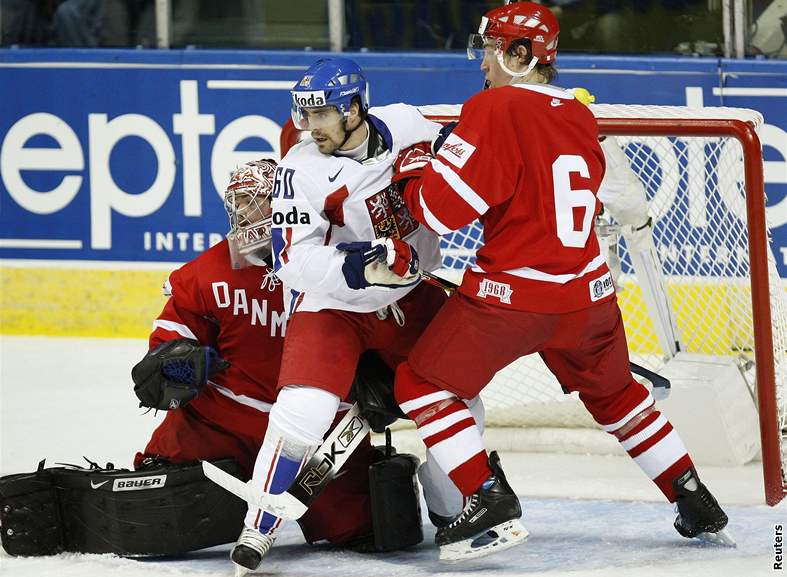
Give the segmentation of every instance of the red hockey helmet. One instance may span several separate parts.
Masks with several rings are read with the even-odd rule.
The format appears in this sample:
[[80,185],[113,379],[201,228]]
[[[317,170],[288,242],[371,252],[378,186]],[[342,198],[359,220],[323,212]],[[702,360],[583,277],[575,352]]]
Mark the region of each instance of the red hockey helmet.
[[468,43],[468,56],[473,59],[483,55],[475,52],[476,50],[483,50],[493,38],[496,42],[496,49],[503,53],[507,51],[512,41],[520,39],[530,39],[533,57],[541,64],[550,64],[556,59],[559,30],[558,20],[547,7],[531,2],[514,2],[488,11],[482,18],[478,33],[470,35]]

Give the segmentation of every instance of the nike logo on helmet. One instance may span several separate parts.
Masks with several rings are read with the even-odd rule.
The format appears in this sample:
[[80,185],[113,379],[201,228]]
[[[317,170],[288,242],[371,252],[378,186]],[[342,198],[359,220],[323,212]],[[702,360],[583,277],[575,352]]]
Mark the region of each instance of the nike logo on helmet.
[[328,180],[333,183],[342,171],[344,167],[342,167],[333,177],[329,176],[328,175]]
[[92,481],[90,481],[91,488],[93,489],[97,489],[107,483],[108,483],[108,480],[105,480],[105,481],[97,483],[95,483]]

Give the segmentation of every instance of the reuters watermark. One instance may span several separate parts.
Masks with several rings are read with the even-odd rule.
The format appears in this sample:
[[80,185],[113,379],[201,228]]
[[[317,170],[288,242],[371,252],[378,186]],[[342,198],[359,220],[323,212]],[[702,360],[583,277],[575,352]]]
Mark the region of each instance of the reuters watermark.
[[773,542],[774,556],[774,561],[772,567],[774,571],[783,571],[784,567],[783,556],[783,546],[784,542],[783,529],[783,524],[774,524],[774,538]]

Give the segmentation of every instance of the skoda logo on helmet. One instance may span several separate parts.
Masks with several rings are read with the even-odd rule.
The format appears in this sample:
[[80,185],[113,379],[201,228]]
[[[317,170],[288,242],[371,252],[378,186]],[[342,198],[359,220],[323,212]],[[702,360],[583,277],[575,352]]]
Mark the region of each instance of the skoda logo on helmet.
[[318,107],[326,105],[326,99],[324,91],[299,92],[293,92],[293,97],[296,105],[303,107]]

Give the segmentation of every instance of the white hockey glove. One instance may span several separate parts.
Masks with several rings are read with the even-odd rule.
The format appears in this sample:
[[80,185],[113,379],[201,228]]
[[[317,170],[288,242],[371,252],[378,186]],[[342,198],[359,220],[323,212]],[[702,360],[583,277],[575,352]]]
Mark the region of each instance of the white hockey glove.
[[604,206],[619,224],[631,226],[636,229],[647,225],[649,219],[647,198],[643,184],[632,169],[628,158],[614,136],[608,136],[600,143],[606,157],[606,171],[597,196]]

